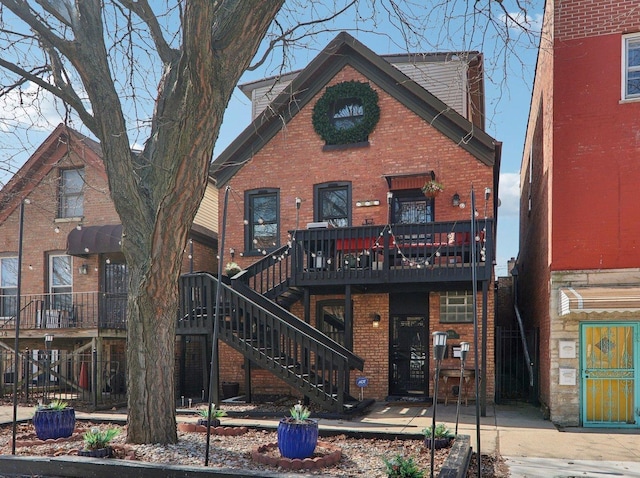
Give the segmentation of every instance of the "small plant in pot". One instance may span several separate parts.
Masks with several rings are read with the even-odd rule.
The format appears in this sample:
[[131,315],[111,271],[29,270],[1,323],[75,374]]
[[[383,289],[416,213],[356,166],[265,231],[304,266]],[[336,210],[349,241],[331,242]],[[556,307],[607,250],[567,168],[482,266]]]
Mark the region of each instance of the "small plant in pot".
[[434,448],[436,449],[445,448],[450,446],[452,440],[455,436],[453,432],[444,423],[436,424],[435,433],[432,433],[432,426],[427,427],[422,430],[422,432],[425,436],[424,444],[426,448],[431,449],[431,440],[435,438]]
[[61,400],[53,400],[47,405],[37,405],[32,421],[38,438],[42,440],[62,438],[66,438],[71,436],[75,427],[75,412],[73,408],[69,407],[67,403]]
[[290,417],[284,418],[280,421],[277,429],[278,445],[281,456],[292,459],[302,459],[311,457],[317,445],[318,437],[318,422],[310,418],[310,412],[308,408],[299,403],[290,409]]
[[432,179],[424,183],[421,189],[425,196],[434,198],[441,192],[444,190],[444,185]]
[[227,415],[226,411],[220,409],[216,409],[214,404],[212,404],[211,411],[207,408],[199,409],[195,412],[202,418],[199,418],[197,423],[198,425],[207,426],[207,422],[211,421],[210,426],[215,427],[220,426],[220,422],[219,418]]
[[226,264],[225,268],[225,272],[228,277],[232,277],[241,272],[242,272],[242,268],[235,262],[231,262]]
[[108,445],[120,432],[120,430],[116,428],[109,428],[105,430],[101,430],[94,426],[90,431],[84,433],[83,437],[84,443],[84,448],[78,451],[78,456],[99,457],[112,457],[112,448]]

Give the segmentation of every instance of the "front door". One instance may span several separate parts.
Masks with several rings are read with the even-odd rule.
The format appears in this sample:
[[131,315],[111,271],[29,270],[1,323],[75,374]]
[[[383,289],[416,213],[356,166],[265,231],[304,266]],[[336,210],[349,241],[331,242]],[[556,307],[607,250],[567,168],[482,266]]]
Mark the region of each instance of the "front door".
[[582,323],[581,330],[582,417],[584,426],[596,426],[639,427],[640,421],[637,412],[638,383],[635,372],[638,368],[638,353],[635,346],[639,323],[608,323]]
[[391,317],[390,350],[390,381],[389,390],[391,395],[426,395],[428,379],[428,358],[427,321],[426,316],[398,315]]

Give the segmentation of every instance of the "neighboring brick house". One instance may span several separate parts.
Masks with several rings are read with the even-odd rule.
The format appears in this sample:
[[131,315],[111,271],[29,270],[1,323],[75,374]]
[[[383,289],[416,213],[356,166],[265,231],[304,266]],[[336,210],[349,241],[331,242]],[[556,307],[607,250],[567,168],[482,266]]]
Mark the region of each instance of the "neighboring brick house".
[[[448,353],[441,367],[459,372],[459,359],[453,353],[461,341],[474,342],[472,260],[476,258],[480,357],[476,358],[472,350],[466,365],[472,369],[479,360],[487,402],[493,402],[493,372],[495,213],[501,145],[484,132],[482,57],[478,52],[380,57],[346,33],[341,33],[303,70],[283,77],[284,85],[272,78],[240,87],[253,100],[255,120],[213,163],[212,170],[221,194],[220,205],[228,198],[227,213],[220,207],[220,225],[225,221],[223,262],[235,261],[246,270],[231,281],[234,290],[223,288],[223,304],[234,303],[221,326],[220,379],[243,382],[246,394],[292,393],[305,395],[312,400],[330,402],[343,392],[358,395],[357,378],[367,378],[364,398],[430,398],[433,373],[431,334],[435,331],[449,332]],[[349,363],[350,372],[337,367],[327,370],[324,362],[334,349]],[[437,197],[427,197],[420,188],[433,179],[445,186]],[[446,105],[424,87],[438,89],[454,106]],[[472,225],[471,191],[473,186],[478,214]],[[271,306],[252,291],[257,291],[290,311]],[[439,390],[450,397],[457,378]],[[334,390],[323,398],[322,387]],[[336,341],[342,348],[330,349]],[[472,396],[473,386],[464,388]]]
[[599,0],[547,0],[521,171],[520,243],[517,304],[527,326],[536,328],[539,336],[538,364],[539,398],[553,422],[563,425],[640,427],[640,352],[637,339],[640,335],[640,210],[637,203],[638,196],[640,115],[640,11],[637,1]]
[[[97,360],[97,386],[100,391],[123,392],[125,372],[127,267],[121,250],[122,226],[111,200],[99,144],[61,124],[45,140],[0,192],[0,329],[2,382],[13,381],[13,355],[16,333],[16,312],[20,309],[19,351],[31,358],[29,382],[42,383],[42,353],[45,335],[52,339],[50,346],[54,352],[56,367],[52,380],[69,394],[64,397],[91,399],[89,392],[93,362]],[[191,232],[191,241],[185,254],[183,272],[215,268],[217,193],[211,184]],[[21,207],[23,209],[22,268],[18,270],[20,249],[19,232]],[[117,374],[119,386],[108,385],[113,374]],[[20,306],[18,310],[16,298],[20,279]],[[21,367],[18,378],[23,381],[26,367]]]

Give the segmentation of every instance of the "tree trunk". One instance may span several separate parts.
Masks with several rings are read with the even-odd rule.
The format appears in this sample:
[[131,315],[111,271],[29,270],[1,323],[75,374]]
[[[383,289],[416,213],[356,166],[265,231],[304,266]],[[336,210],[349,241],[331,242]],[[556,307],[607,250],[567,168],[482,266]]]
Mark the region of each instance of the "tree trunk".
[[175,284],[175,279],[168,274],[163,277],[167,284],[163,289],[144,290],[145,284],[149,284],[149,276],[142,277],[130,268],[131,276],[130,287],[135,287],[136,292],[129,291],[127,336],[128,406],[129,411],[127,441],[133,443],[177,443],[176,421],[175,417],[174,348],[176,322],[178,306],[177,293],[177,286],[172,287],[168,284]]

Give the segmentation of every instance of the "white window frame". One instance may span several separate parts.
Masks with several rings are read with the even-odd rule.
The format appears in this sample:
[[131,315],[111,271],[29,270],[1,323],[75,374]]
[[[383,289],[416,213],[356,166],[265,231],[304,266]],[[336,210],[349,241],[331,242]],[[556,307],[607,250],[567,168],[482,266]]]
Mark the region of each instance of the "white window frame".
[[631,67],[628,67],[628,55],[630,47],[633,43],[634,47],[640,48],[640,33],[634,33],[636,34],[622,35],[622,59],[621,64],[622,68],[621,77],[622,82],[621,87],[621,96],[622,100],[640,100],[640,93],[628,94],[628,76],[629,72],[636,72],[640,73],[640,65]]
[[440,294],[440,323],[473,323],[473,291],[447,291]]
[[[59,320],[61,311],[69,312],[69,308],[72,307],[73,295],[73,257],[65,254],[51,254],[49,257],[49,282],[50,302],[48,306],[49,310],[45,313],[49,315],[44,320],[52,321]],[[55,258],[64,258],[68,259],[69,270],[68,275],[69,283],[56,283],[54,271]]]
[[[84,214],[84,186],[85,182],[84,177],[85,173],[83,168],[75,168],[71,169],[64,169],[60,171],[59,205],[58,218],[81,218]],[[80,186],[78,189],[74,183],[78,182]],[[77,178],[71,178],[70,175],[75,175]],[[74,187],[70,187],[71,183]]]
[[[6,289],[13,289],[17,290],[17,283],[12,287],[8,284],[7,284],[2,276],[2,267],[0,263],[0,291],[4,291]],[[17,265],[18,260],[18,256],[4,256],[0,258],[0,262],[7,260],[14,260]],[[11,318],[11,316],[5,316],[0,312],[0,318],[7,319]],[[4,310],[4,307],[1,308]],[[17,282],[17,275],[16,280]],[[16,273],[19,274],[19,272]]]

